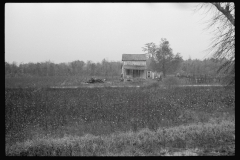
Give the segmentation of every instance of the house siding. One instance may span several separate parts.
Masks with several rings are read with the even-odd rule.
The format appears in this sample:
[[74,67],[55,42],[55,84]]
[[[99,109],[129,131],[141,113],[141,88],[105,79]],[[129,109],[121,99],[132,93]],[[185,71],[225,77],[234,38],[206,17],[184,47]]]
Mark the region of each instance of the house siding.
[[146,66],[146,61],[123,61],[123,65],[131,65],[142,66]]

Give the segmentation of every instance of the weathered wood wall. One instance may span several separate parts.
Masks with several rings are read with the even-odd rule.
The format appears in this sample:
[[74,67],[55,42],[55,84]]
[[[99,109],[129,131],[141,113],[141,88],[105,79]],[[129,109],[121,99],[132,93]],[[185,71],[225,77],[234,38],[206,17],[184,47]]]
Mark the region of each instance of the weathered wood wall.
[[133,65],[142,66],[146,66],[146,61],[125,61],[124,60],[123,65]]

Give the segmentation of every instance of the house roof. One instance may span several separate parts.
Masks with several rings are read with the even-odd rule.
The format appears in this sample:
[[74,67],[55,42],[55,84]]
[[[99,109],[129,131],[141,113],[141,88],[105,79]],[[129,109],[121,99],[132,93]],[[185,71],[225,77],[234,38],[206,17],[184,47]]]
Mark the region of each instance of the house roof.
[[122,61],[146,61],[146,55],[144,54],[122,54]]
[[146,68],[146,66],[142,66],[130,65],[124,65],[123,68],[126,69],[132,69],[141,70],[145,70]]

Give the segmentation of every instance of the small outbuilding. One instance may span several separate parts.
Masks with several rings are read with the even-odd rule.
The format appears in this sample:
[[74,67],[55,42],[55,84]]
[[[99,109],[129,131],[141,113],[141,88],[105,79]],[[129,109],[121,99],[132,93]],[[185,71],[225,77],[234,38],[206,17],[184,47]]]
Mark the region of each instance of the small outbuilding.
[[147,71],[147,78],[152,79],[160,79],[160,81],[163,77],[163,72],[149,71]]

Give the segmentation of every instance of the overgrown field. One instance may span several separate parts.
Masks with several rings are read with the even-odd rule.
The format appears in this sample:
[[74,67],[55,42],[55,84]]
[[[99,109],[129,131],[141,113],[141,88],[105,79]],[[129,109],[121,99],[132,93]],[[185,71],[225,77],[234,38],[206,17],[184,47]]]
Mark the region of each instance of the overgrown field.
[[[37,76],[33,76],[31,77],[5,77],[5,86],[6,88],[10,88],[23,87],[21,88],[30,87],[40,87],[59,86],[76,86],[83,85],[80,83],[85,82],[91,78],[92,76],[44,76],[41,77]],[[97,78],[106,79],[109,81],[119,81],[120,77],[121,76],[109,76],[105,77],[97,76],[93,76],[93,77]]]
[[[5,77],[5,88],[28,88],[45,87],[43,88],[50,87],[58,87],[67,86],[65,87],[74,86],[84,87],[87,86],[113,86],[111,85],[118,86],[127,86],[131,85],[134,86],[138,85],[142,86],[146,86],[153,83],[155,83],[158,81],[155,79],[150,79],[144,80],[136,78],[133,82],[130,82],[124,83],[120,81],[120,76],[44,76],[41,77],[37,76],[33,76],[31,77]],[[172,85],[190,85],[192,84],[196,85],[195,81],[193,82],[190,81],[185,78],[186,79],[181,79],[174,76],[172,76],[168,75],[165,79],[164,77],[162,82],[158,82],[158,84],[162,84],[168,86],[169,84]],[[105,79],[105,83],[87,84],[82,84],[87,81],[92,77],[96,78]],[[210,83],[205,83],[206,84],[218,84],[220,83],[208,82]],[[202,83],[199,83],[200,85],[204,83]],[[164,83],[166,80],[166,84]]]
[[[131,151],[131,146],[136,145],[134,152],[146,155],[153,153],[157,155],[161,153],[163,148],[169,147],[176,148],[193,148],[212,145],[217,146],[235,142],[235,87],[181,87],[166,89],[155,87],[123,88],[114,88],[106,87],[104,88],[86,88],[70,89],[28,88],[23,89],[5,88],[5,121],[6,155],[31,155],[35,154],[40,155],[94,155],[96,150],[97,155],[109,155],[136,154],[130,153],[126,153],[127,150]],[[87,134],[92,134],[91,138],[80,138]],[[74,151],[70,148],[76,146],[78,151]],[[141,135],[143,139],[139,141],[137,135]],[[142,151],[139,151],[139,146],[146,148]],[[109,138],[112,133],[116,138]],[[89,148],[82,152],[84,146]],[[157,139],[162,136],[166,139]],[[97,143],[95,146],[93,141]],[[152,151],[155,147],[156,151]],[[111,151],[107,149],[114,149]]]

